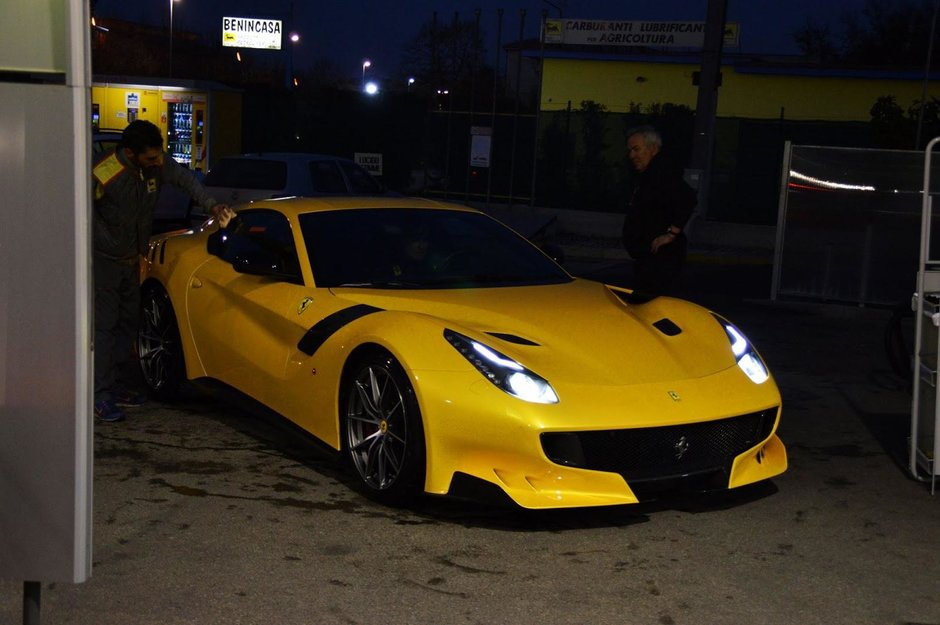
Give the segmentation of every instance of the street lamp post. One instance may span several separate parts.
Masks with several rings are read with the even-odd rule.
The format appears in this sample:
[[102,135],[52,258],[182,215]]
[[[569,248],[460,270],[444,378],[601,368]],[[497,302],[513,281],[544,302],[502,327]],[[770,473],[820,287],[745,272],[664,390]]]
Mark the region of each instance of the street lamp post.
[[361,85],[360,86],[362,90],[365,86],[365,77],[366,69],[371,67],[372,62],[368,59],[364,59],[362,65]]
[[285,79],[286,87],[290,89],[297,86],[298,82],[294,74],[294,47],[301,39],[299,33],[295,32],[291,32],[289,36],[287,69]]
[[173,72],[173,43],[174,34],[173,36],[174,24],[174,3],[178,0],[169,0],[169,54],[168,77],[172,78]]

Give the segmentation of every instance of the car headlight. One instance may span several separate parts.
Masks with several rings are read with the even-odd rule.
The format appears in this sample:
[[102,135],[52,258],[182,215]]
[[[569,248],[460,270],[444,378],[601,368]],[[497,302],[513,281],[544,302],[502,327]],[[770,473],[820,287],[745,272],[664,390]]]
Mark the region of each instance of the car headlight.
[[731,349],[739,367],[756,384],[761,384],[770,378],[765,364],[742,332],[729,322],[715,315],[715,317],[722,326],[731,344]]
[[545,404],[558,403],[558,398],[548,381],[529,370],[514,360],[487,346],[468,337],[448,329],[444,329],[444,338],[487,379],[504,392],[526,401]]

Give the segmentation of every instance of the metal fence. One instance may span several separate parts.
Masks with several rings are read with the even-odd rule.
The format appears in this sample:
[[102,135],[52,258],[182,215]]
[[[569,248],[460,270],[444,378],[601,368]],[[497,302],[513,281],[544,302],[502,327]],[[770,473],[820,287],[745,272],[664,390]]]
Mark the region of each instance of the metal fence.
[[[870,305],[894,305],[911,299],[918,271],[924,167],[924,152],[794,145],[786,143],[784,153],[771,298],[786,297]],[[933,220],[932,229],[940,228],[940,220]],[[933,174],[933,180],[940,180],[939,170]]]

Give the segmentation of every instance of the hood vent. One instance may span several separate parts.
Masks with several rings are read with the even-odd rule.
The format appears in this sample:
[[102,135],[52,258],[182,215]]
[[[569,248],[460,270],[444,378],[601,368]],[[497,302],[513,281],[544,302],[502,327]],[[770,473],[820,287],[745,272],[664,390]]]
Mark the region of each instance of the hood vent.
[[682,329],[669,319],[667,317],[653,323],[654,328],[655,327],[664,334],[668,336],[675,336],[681,333]]
[[657,297],[657,295],[644,293],[639,291],[625,292],[614,289],[608,289],[612,293],[622,301],[628,304],[638,305],[648,303]]
[[540,346],[539,344],[527,339],[511,334],[492,332],[486,332],[490,335],[510,343],[529,346]]

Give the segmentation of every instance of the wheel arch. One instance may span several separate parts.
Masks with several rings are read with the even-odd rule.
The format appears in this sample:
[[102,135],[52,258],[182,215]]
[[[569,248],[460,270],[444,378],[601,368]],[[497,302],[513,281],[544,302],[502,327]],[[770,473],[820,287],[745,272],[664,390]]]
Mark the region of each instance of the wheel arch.
[[180,315],[179,304],[174,300],[170,288],[161,280],[152,276],[143,279],[140,289],[143,297],[149,290],[159,290],[166,294],[175,317],[180,338],[181,348],[183,352],[186,378],[190,380],[207,376],[197,352],[192,337],[191,327],[187,315]]
[[[408,384],[407,392],[411,394],[412,401],[417,408],[417,418],[420,426],[421,454],[423,461],[419,486],[421,491],[426,491],[427,479],[429,467],[428,433],[425,415],[415,377],[399,354],[379,342],[368,341],[360,344],[351,350],[343,365],[338,381],[338,387],[336,397],[336,408],[337,430],[339,437],[339,451],[346,462],[348,444],[344,425],[345,413],[351,381],[355,377],[358,367],[373,358],[389,361],[400,370]],[[381,494],[379,498],[387,503],[395,504],[396,498],[386,500]],[[409,501],[412,497],[405,497],[401,502]]]

